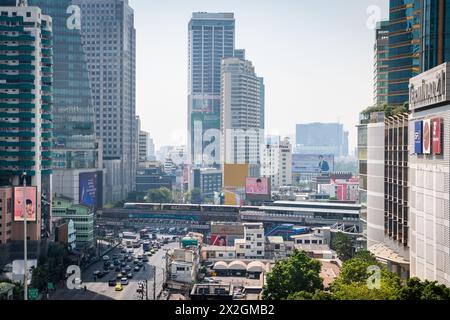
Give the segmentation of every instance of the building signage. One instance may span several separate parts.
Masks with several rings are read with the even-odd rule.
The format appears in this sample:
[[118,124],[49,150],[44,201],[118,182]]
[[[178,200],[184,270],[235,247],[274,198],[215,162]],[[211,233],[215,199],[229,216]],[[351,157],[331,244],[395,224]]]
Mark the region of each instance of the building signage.
[[440,118],[435,118],[431,120],[432,124],[432,151],[434,155],[441,155],[442,151],[442,119]]
[[411,111],[422,108],[442,103],[450,100],[449,87],[450,81],[446,81],[449,73],[448,69],[450,65],[444,63],[417,76],[411,79],[409,85],[409,108]]
[[422,131],[423,137],[423,154],[427,154],[425,155],[431,154],[431,120],[429,119],[423,121],[423,133]]
[[414,141],[414,146],[415,154],[422,154],[423,150],[423,144],[422,135],[423,127],[423,123],[422,121],[419,121],[415,122]]

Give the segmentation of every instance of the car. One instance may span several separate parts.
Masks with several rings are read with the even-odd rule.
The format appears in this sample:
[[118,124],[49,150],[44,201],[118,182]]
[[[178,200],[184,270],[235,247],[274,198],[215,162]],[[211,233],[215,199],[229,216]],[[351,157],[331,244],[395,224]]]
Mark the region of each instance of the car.
[[116,272],[120,272],[121,268],[120,266],[116,266],[115,269]]
[[132,262],[136,265],[139,263],[139,259],[138,261],[137,259]]
[[140,271],[140,267],[139,266],[135,266],[134,269],[135,272],[139,272]]
[[142,259],[143,262],[148,262],[149,260],[147,256],[148,255],[144,255]]
[[110,257],[106,255],[103,256],[103,261],[105,261],[105,262],[110,260]]
[[124,285],[128,285],[129,281],[128,283],[128,278],[124,277],[122,277],[120,281],[120,284]]
[[101,272],[102,271],[97,270],[93,272],[93,276],[96,277],[98,277]]
[[122,268],[126,266],[127,264],[124,262],[123,261],[120,265]]
[[133,257],[129,256],[128,255],[127,260],[128,262],[132,262],[133,261]]
[[133,253],[134,252],[133,248],[128,248],[127,251],[127,253]]
[[109,273],[109,269],[107,272],[106,270],[104,271],[99,272],[97,276],[98,278],[102,278]]
[[108,286],[112,287],[116,286],[116,279],[110,279],[108,282]]
[[122,273],[118,273],[116,277],[118,279],[119,279],[123,278],[123,274]]
[[125,269],[128,273],[129,272],[133,269],[128,265],[125,267]]
[[139,254],[137,257],[138,260],[142,260],[143,259],[143,255]]
[[146,256],[150,256],[150,258],[153,254],[151,252],[147,252],[146,255]]
[[127,277],[128,279],[132,279],[134,275],[132,272],[128,272],[130,273],[127,273]]
[[109,268],[110,272],[111,271],[115,270],[116,266],[112,265],[110,265]]
[[140,267],[144,266],[143,265],[143,262],[141,261],[139,261],[137,265]]
[[122,248],[124,249],[121,249],[121,253],[123,254],[127,253],[127,249],[126,248]]
[[123,287],[121,283],[117,283],[115,286],[115,291],[122,291],[123,289]]
[[120,265],[122,263],[118,260],[114,260],[113,263],[114,266]]
[[119,256],[118,254],[114,254],[113,257],[114,260],[117,260]]
[[123,268],[120,273],[125,274],[128,272]]

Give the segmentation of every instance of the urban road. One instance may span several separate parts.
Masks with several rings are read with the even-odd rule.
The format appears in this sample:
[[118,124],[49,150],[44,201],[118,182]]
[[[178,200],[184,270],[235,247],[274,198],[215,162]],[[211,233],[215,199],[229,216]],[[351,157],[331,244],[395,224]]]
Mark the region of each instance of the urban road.
[[[82,273],[82,289],[76,289],[70,290],[66,288],[59,288],[48,298],[51,300],[142,300],[147,298],[145,294],[137,293],[140,283],[147,281],[148,287],[148,299],[153,301],[154,293],[154,286],[153,282],[154,276],[154,271],[156,266],[156,295],[156,300],[163,290],[164,275],[166,264],[166,251],[180,247],[178,242],[173,242],[161,247],[153,256],[149,257],[149,261],[144,263],[145,269],[143,268],[138,272],[132,271],[134,275],[129,281],[128,285],[123,285],[123,291],[115,291],[115,287],[109,286],[108,281],[116,277],[118,273],[113,270],[102,278],[94,280],[93,272],[97,270],[103,270],[103,261],[100,261],[91,266]],[[142,246],[138,249],[133,249],[135,256],[143,253]],[[120,254],[120,249],[115,249],[107,255],[110,257],[115,254]],[[129,266],[133,267],[132,262]],[[83,289],[86,285],[86,290]]]

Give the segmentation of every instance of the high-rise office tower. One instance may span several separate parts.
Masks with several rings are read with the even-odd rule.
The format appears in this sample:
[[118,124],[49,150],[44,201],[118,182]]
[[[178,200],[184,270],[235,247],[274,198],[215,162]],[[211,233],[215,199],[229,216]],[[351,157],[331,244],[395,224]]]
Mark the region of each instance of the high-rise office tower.
[[[189,75],[188,94],[188,124],[191,164],[203,166],[214,165],[214,160],[219,158],[219,150],[212,150],[209,158],[204,161],[203,156],[206,147],[212,143],[218,143],[220,126],[221,88],[221,63],[223,58],[233,57],[235,53],[235,21],[233,13],[208,13],[200,12],[193,14],[189,23],[188,56],[188,71]],[[205,134],[210,128],[215,130]]]
[[[119,177],[106,177],[105,193],[106,201],[115,202],[124,199],[133,188],[136,168],[137,140],[135,114],[135,44],[134,13],[127,0],[74,0],[73,3],[81,8],[81,31],[84,48],[86,53],[92,91],[93,102],[96,119],[95,126],[97,137],[103,140],[103,158],[105,167],[113,167],[117,169],[117,165],[120,161],[120,170],[108,170],[106,176],[119,173]],[[114,186],[113,181],[118,182]]]
[[382,105],[387,103],[387,97],[388,65],[388,43],[389,39],[388,34],[389,21],[381,21],[377,23],[374,49],[374,105]]
[[[51,200],[51,187],[50,178],[52,171],[51,144],[53,126],[52,121],[52,72],[52,54],[52,18],[43,14],[40,8],[25,5],[17,6],[0,6],[0,172],[0,185],[14,192],[14,204],[10,203],[14,209],[10,240],[23,240],[23,203],[21,199],[22,189],[12,189],[23,184],[23,173],[26,172],[26,183],[28,187],[26,194],[27,213],[28,219],[28,239],[33,240],[39,240],[46,231],[50,231],[50,217],[49,208],[45,203]],[[0,194],[7,195],[12,193],[2,190]]]
[[[75,204],[79,203],[97,208],[102,206],[103,174],[102,154],[99,154],[99,144],[96,140],[94,129],[95,118],[91,94],[91,89],[85,53],[83,49],[81,35],[81,16],[77,15],[80,9],[72,5],[72,0],[29,0],[29,4],[40,7],[43,13],[52,17],[53,23],[53,53],[54,57],[53,90],[54,99],[53,112],[53,120],[54,126],[52,151],[53,159],[53,167],[52,186],[57,193],[73,199]],[[94,183],[96,200],[84,198],[82,193],[83,185],[87,183],[86,178],[91,179],[90,184]]]
[[258,77],[259,83],[260,103],[260,127],[263,131],[265,128],[265,89],[264,78],[262,77]]
[[421,56],[421,71],[423,72],[435,67],[445,62],[450,61],[450,22],[447,17],[450,13],[450,2],[443,0],[423,0],[421,14],[422,12],[420,40]]
[[388,32],[389,33],[388,66],[388,93],[387,102],[391,105],[401,105],[408,102],[409,83],[409,79],[420,73],[420,34],[421,16],[420,16],[422,0],[390,0],[390,8]]
[[237,58],[225,58],[222,64],[222,85],[221,129],[222,137],[221,142],[222,146],[221,151],[222,163],[231,164],[249,164],[254,176],[260,176],[261,152],[261,144],[264,144],[264,130],[261,130],[261,124],[260,81],[251,62]]

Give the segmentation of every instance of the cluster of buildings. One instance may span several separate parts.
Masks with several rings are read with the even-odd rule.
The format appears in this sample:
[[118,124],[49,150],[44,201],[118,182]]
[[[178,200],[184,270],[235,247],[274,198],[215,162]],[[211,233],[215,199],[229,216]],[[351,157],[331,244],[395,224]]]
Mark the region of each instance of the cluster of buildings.
[[448,26],[443,19],[450,12],[450,7],[445,1],[435,2],[429,1],[391,0],[389,20],[378,23],[376,32],[374,92],[375,106],[362,111],[358,128],[358,151],[361,188],[360,199],[363,208],[362,215],[367,225],[367,247],[393,271],[404,277],[417,277],[450,286],[449,197],[449,158],[448,139],[445,128],[449,126],[448,71],[447,63],[450,53],[445,44]]
[[[234,299],[238,297],[249,299],[248,291],[253,299],[258,299],[265,282],[265,274],[271,271],[276,261],[287,259],[296,249],[305,251],[310,257],[323,261],[324,267],[323,274],[330,265],[335,265],[336,272],[334,278],[338,274],[340,262],[335,253],[330,248],[332,234],[330,228],[324,227],[309,229],[304,233],[290,236],[287,240],[281,235],[270,235],[261,223],[219,222],[211,222],[211,234],[206,239],[202,234],[190,233],[181,240],[181,248],[173,250],[169,256],[167,261],[168,276],[167,287],[172,290],[185,292],[189,291],[191,300],[202,299],[213,299],[224,296],[225,292],[217,292],[218,288],[225,291]],[[198,280],[202,280],[205,276],[214,276],[214,283],[208,283],[208,281],[197,284]],[[242,297],[232,289],[238,286],[245,288]],[[327,284],[331,283],[333,279],[329,279],[324,275]]]
[[[75,233],[77,245],[93,247],[93,214],[105,204],[123,200],[135,187],[139,134],[135,103],[135,45],[134,13],[127,0],[65,0],[59,1],[37,0],[5,0],[0,2],[0,231],[0,251],[6,252],[9,245],[24,239],[23,229],[24,211],[28,213],[28,241],[38,241],[46,239],[54,239],[56,229],[64,220],[71,226],[67,237],[71,244]],[[89,217],[88,235],[82,230],[72,212]],[[54,198],[56,193],[63,199],[70,200],[72,208],[59,209]]]

